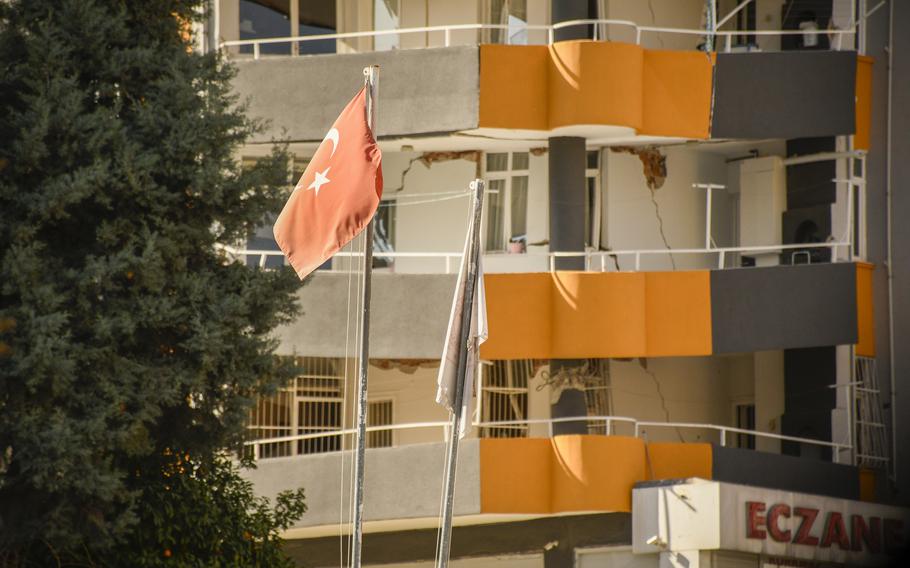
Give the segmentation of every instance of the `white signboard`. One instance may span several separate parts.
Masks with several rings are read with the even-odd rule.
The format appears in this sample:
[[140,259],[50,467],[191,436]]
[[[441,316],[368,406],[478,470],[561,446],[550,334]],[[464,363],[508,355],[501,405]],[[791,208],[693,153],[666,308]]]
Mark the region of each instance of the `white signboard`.
[[695,479],[675,484],[634,488],[633,493],[633,550],[637,553],[692,550],[734,550],[774,557],[826,562],[873,565],[888,561],[888,554],[910,543],[910,509],[884,505],[711,481]]

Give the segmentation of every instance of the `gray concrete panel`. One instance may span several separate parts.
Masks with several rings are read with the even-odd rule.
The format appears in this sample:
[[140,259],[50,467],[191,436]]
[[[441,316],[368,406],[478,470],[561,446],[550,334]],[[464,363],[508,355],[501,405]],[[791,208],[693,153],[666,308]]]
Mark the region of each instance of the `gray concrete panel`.
[[855,91],[856,53],[852,51],[792,51],[773,53],[718,54],[715,75],[714,107],[711,134],[712,138],[790,138],[852,134],[855,129]]
[[[442,466],[444,462],[445,444],[443,442],[367,450],[365,466],[364,521],[418,518],[436,518],[439,513],[439,502],[443,479]],[[260,460],[256,470],[244,470],[243,476],[252,482],[256,495],[272,498],[281,491],[304,487],[308,510],[296,524],[296,528],[339,524],[339,507],[348,512],[350,496],[347,485],[341,478],[342,456],[345,461],[345,470],[349,475],[352,465],[351,452],[333,452],[301,456]],[[480,514],[480,500],[479,439],[468,439],[461,441],[457,469],[458,488],[455,498],[455,516]]]
[[853,344],[857,342],[856,283],[856,266],[852,263],[825,264],[715,270],[711,272],[712,335],[714,353],[747,352],[790,348]]
[[[374,273],[372,282],[370,340],[370,358],[440,358],[455,288],[455,275],[435,274],[392,274]],[[348,316],[349,278],[343,273],[318,272],[309,277],[309,281],[298,294],[302,314],[291,323],[278,329],[279,353],[288,355],[330,357],[344,357]],[[356,285],[356,277],[351,283],[350,293],[354,301]],[[355,310],[351,310],[352,326]]]
[[712,450],[712,472],[714,480],[774,489],[827,496],[855,500],[859,500],[859,471],[856,467],[829,462],[736,448],[724,447],[713,445]]
[[[576,548],[625,545],[631,544],[631,513],[609,513],[565,516],[553,516],[525,521],[453,527],[451,559],[492,557],[516,554],[538,554],[544,551],[544,568],[573,568]],[[431,562],[435,561],[437,531],[433,529],[399,531],[364,534],[364,565],[401,564],[416,562]],[[316,567],[333,567],[339,565],[339,537],[333,536],[312,539],[287,541],[284,546],[286,552],[301,566]]]
[[236,59],[238,73],[233,82],[234,93],[249,101],[248,115],[269,121],[264,131],[254,136],[251,142],[268,142],[274,139],[297,141],[320,141],[342,109],[363,83],[362,68],[371,64],[380,64],[378,131],[381,137],[448,132],[477,128],[479,107],[479,49],[475,46],[406,50],[357,54],[333,54],[296,57],[272,56],[257,60]]
[[[910,419],[910,331],[910,221],[910,139],[910,35],[906,31],[910,25],[910,2],[892,2],[888,5],[892,11],[892,82],[890,86],[891,102],[891,151],[892,225],[891,230],[892,246],[893,330],[895,389],[895,428],[898,498],[903,503],[910,503]],[[879,382],[885,382],[886,378],[882,376]]]

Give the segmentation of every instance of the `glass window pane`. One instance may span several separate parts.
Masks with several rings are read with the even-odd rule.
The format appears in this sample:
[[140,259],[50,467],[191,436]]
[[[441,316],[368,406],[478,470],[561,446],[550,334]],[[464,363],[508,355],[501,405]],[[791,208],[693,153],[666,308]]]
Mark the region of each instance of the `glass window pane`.
[[508,171],[508,153],[491,153],[487,155],[487,171],[491,172],[500,171]]
[[586,169],[597,169],[599,160],[599,152],[596,150],[592,150],[586,152]]
[[[241,40],[286,37],[291,36],[290,9],[290,0],[239,0],[239,32]],[[291,43],[279,43],[260,45],[262,54],[291,54]],[[253,46],[244,46],[240,49],[240,53],[253,53]]]
[[[299,18],[297,35],[302,36],[331,34],[337,32],[336,13],[336,3],[331,1],[315,0],[298,0]],[[298,42],[298,49],[301,54],[336,53],[336,40],[314,40],[310,41]]]
[[529,166],[529,154],[526,152],[516,152],[512,154],[512,170],[527,170]]
[[505,184],[505,180],[489,180],[487,186],[490,192],[486,197],[486,205],[484,213],[486,218],[485,250],[490,251],[499,251],[503,250],[504,244],[503,234],[504,216],[504,207],[503,207]]
[[528,176],[513,176],[511,188],[511,231],[510,238],[522,237],[526,237],[527,229],[527,212],[528,190]]
[[[394,30],[400,28],[400,7],[399,0],[374,0],[374,30]],[[374,37],[374,51],[385,51],[399,48],[400,44],[400,35],[383,35]]]
[[585,222],[585,246],[592,247],[596,241],[594,237],[594,231],[597,225],[595,216],[599,213],[596,207],[597,201],[597,189],[596,178],[592,177],[586,177]]

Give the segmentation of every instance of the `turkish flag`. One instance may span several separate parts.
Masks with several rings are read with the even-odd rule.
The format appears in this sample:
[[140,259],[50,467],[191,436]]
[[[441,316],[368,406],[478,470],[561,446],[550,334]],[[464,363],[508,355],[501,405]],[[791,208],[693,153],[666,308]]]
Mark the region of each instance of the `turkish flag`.
[[294,189],[273,228],[275,239],[299,277],[303,279],[348,243],[365,228],[377,210],[382,192],[381,152],[366,121],[366,92],[365,87],[349,102],[326,135]]

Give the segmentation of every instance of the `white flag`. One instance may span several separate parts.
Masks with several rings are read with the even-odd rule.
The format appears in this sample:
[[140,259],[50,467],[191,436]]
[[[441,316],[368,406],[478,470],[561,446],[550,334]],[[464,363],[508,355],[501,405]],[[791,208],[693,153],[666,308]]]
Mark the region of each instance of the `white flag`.
[[488,338],[487,319],[481,257],[478,253],[477,280],[473,302],[472,329],[469,339],[461,409],[455,409],[457,370],[460,347],[462,313],[464,308],[464,293],[469,271],[471,230],[469,230],[457,281],[438,377],[438,389],[436,401],[452,412],[461,411],[462,418],[459,436],[465,435],[470,424],[469,407],[473,392],[474,379],[479,357],[479,346]]

